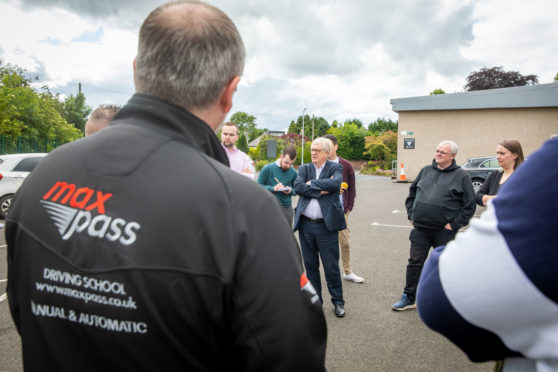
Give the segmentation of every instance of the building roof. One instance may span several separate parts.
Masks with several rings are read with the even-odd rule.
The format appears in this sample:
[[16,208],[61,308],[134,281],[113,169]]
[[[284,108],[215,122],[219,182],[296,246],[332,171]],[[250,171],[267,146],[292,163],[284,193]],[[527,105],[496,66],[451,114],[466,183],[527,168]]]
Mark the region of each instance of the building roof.
[[252,148],[257,147],[262,137],[266,135],[272,135],[270,136],[280,137],[284,135],[285,133],[282,131],[267,131],[252,141],[251,140],[248,144],[248,147]]
[[558,82],[556,83],[533,85],[517,87],[494,89],[457,93],[391,99],[392,110],[396,112],[405,111],[453,110],[482,109],[509,108],[558,107]]

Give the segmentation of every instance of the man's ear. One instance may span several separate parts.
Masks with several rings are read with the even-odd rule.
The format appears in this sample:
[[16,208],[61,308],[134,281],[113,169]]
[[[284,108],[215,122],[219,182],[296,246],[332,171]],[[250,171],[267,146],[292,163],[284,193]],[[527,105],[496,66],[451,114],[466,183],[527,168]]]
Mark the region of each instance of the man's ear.
[[137,86],[136,83],[136,61],[137,57],[135,57],[133,61],[133,80],[135,85]]
[[234,92],[236,91],[238,84],[240,80],[240,76],[235,76],[227,85],[224,90],[220,100],[220,104],[222,109],[225,114],[231,111]]

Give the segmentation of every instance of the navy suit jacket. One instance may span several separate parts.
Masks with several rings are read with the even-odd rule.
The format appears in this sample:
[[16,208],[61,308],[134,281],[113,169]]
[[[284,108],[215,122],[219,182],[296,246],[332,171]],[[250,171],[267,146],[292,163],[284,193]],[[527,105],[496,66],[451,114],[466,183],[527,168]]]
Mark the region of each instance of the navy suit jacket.
[[[300,222],[300,216],[312,199],[317,199],[320,206],[326,228],[330,231],[338,231],[346,228],[343,207],[339,197],[343,174],[343,168],[341,164],[327,160],[318,180],[316,174],[314,163],[307,163],[298,168],[298,175],[295,181],[294,186],[295,191],[299,196],[297,207],[295,208],[294,231],[298,230]],[[308,180],[312,180],[310,185],[305,184]],[[321,194],[321,191],[328,191],[328,194]]]

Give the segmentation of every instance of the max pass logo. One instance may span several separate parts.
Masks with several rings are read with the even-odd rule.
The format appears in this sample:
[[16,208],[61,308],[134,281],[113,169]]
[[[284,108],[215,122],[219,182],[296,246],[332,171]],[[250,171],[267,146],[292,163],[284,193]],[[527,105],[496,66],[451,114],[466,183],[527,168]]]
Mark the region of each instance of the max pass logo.
[[63,240],[67,240],[77,233],[85,233],[92,237],[107,239],[111,241],[118,241],[124,245],[132,245],[136,240],[136,232],[141,226],[136,222],[128,222],[123,219],[109,216],[105,213],[105,203],[114,195],[86,187],[77,188],[74,184],[58,181],[43,197],[41,201],[61,235]]

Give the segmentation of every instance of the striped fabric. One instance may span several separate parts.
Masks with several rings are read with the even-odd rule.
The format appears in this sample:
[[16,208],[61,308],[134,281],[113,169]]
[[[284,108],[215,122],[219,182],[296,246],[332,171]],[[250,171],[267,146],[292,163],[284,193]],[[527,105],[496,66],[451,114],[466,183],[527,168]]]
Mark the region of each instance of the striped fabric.
[[558,371],[558,137],[548,141],[523,164],[501,188],[497,198],[490,203],[480,219],[473,220],[469,229],[446,246],[435,249],[426,263],[421,276],[417,297],[417,306],[421,317],[428,326],[446,336],[466,353],[471,360],[478,361],[505,359],[504,371]]

